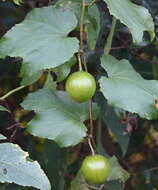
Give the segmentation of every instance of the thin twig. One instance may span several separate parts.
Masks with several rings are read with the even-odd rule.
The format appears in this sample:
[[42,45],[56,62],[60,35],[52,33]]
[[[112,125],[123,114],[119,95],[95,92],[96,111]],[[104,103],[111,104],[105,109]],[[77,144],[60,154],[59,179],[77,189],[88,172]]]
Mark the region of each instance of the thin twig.
[[94,0],[87,6],[93,6],[96,2],[96,0]]
[[6,130],[8,130],[12,129],[20,124],[18,123],[14,123],[14,124],[6,128]]
[[103,183],[99,188],[98,190],[103,190],[105,186]]
[[111,50],[115,50],[126,49],[126,47],[124,46],[118,46],[116,47],[111,47]]
[[95,149],[96,151],[97,149],[94,139],[93,135],[94,127],[93,122],[93,118],[92,109],[93,111],[92,103],[92,99],[90,99],[89,104],[89,112],[90,126],[90,135],[89,135],[91,139],[93,146]]
[[25,87],[27,86],[21,86],[17,88],[10,91],[5,95],[1,97],[0,96],[0,100],[3,100],[7,98],[14,93],[24,88]]
[[158,166],[156,167],[154,167],[145,171],[146,172],[152,172],[150,171],[158,170]]
[[93,109],[92,106],[92,98],[89,102],[89,111],[90,125],[90,135],[93,136],[93,131],[94,127],[93,122],[92,109]]
[[85,186],[91,189],[98,190],[98,187],[95,187],[88,184],[85,184]]
[[112,24],[110,32],[107,39],[107,43],[105,47],[104,51],[106,55],[109,54],[110,50],[111,50],[112,42],[114,34],[116,24],[117,20],[115,17],[113,17],[112,22]]
[[82,3],[82,10],[80,20],[80,50],[83,51],[83,38],[84,26],[84,22],[85,8],[85,0],[83,0]]
[[95,151],[94,150],[91,142],[91,138],[88,138],[88,143],[91,150],[93,157],[95,155]]

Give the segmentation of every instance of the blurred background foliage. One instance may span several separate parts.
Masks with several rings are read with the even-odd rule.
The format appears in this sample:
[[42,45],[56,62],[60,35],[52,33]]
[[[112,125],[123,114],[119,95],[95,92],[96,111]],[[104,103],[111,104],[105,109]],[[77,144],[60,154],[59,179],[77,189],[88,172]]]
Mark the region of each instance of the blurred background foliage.
[[[141,119],[137,116],[129,113],[123,113],[119,110],[115,110],[106,104],[103,106],[103,96],[98,92],[95,97],[95,101],[100,105],[102,115],[106,115],[107,120],[94,124],[100,129],[95,131],[97,144],[98,148],[103,154],[116,155],[122,165],[131,175],[130,179],[123,185],[126,190],[158,190],[158,120],[150,121]],[[61,149],[56,144],[51,141],[33,137],[25,132],[25,124],[33,117],[34,113],[30,112],[29,114],[24,112],[19,105],[29,91],[33,91],[42,86],[45,79],[43,75],[36,83],[13,95],[3,102],[0,103],[9,109],[10,113],[4,112],[0,112],[0,132],[7,136],[9,141],[20,145],[22,149],[28,151],[31,158],[37,160],[48,176],[52,185],[52,189],[57,190],[66,190],[70,189],[70,184],[76,175],[82,160],[85,156],[89,154],[89,150],[84,143],[73,148]],[[118,58],[124,58],[128,59],[136,70],[146,79],[158,79],[158,0],[133,0],[133,2],[142,5],[148,9],[154,18],[156,35],[155,39],[151,44],[148,34],[144,35],[144,40],[142,43],[135,45],[132,44],[131,36],[126,27],[118,22],[116,31],[113,42],[111,54]],[[99,76],[100,71],[98,58],[102,53],[110,26],[111,18],[108,12],[105,4],[102,0],[98,0],[95,6],[99,9],[92,8],[89,12],[87,19],[88,24],[88,18],[93,24],[93,35],[90,32],[89,38],[96,36],[95,42],[85,47],[86,56],[88,63],[89,70],[94,74]],[[24,19],[26,15],[32,8],[46,6],[50,4],[56,3],[56,1],[44,0],[26,0],[19,6],[15,4],[10,0],[4,2],[0,0],[0,37],[2,37],[10,28]],[[5,60],[0,60],[0,96],[20,85],[20,78],[19,73],[21,65],[21,59],[17,58],[15,59],[7,57]],[[34,188],[21,187],[13,184],[0,184],[0,190],[30,190]],[[105,190],[118,189],[122,189],[122,185],[115,181],[110,184],[106,183]],[[86,23],[88,32],[92,30]],[[78,31],[74,31],[71,35],[78,34]],[[62,88],[62,84],[58,83],[58,88]],[[95,65],[98,70],[94,70],[94,63]],[[97,27],[100,22],[100,28]]]

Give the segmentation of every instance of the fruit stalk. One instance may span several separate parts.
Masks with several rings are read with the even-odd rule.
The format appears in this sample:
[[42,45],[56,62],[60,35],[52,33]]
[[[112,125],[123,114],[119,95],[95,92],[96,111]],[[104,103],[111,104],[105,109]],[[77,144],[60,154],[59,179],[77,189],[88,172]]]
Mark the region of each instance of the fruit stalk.
[[93,150],[93,146],[94,147],[96,151],[96,146],[93,135],[94,125],[93,124],[93,120],[92,109],[93,111],[92,104],[92,99],[90,99],[89,104],[89,112],[90,126],[90,136],[89,134],[90,138],[90,142]]
[[91,138],[88,138],[88,143],[91,150],[93,157],[95,155],[95,151],[94,150],[91,142]]

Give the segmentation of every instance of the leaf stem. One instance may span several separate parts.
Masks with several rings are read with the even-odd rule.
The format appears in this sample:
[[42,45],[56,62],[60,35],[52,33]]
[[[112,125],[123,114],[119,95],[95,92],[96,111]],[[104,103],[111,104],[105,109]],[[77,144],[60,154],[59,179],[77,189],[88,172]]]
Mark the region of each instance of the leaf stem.
[[0,97],[0,100],[3,100],[7,98],[14,93],[24,88],[25,87],[27,87],[23,85],[23,86],[18,87],[10,91],[6,94],[4,96]]
[[116,24],[117,20],[113,15],[112,24],[109,35],[108,36],[106,45],[104,51],[105,54],[108,55],[111,49],[112,43],[113,38]]

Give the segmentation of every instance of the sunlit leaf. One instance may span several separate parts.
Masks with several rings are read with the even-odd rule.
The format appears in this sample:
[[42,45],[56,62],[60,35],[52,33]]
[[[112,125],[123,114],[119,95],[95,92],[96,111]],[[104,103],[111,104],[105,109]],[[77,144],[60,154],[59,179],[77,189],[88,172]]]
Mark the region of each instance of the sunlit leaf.
[[77,26],[77,21],[76,17],[73,12],[67,9],[57,8],[51,6],[47,7],[41,8],[36,8],[31,11],[26,17],[24,21],[19,24],[15,25],[12,29],[7,32],[5,36],[1,39],[0,48],[0,57],[4,58],[4,57],[8,55],[12,57],[23,57],[23,63],[21,72],[21,76],[26,78],[35,75],[37,76],[37,73],[43,69],[54,68],[68,61],[79,48],[78,40],[74,37],[68,37],[68,34]]
[[128,27],[132,34],[134,42],[141,42],[143,37],[143,33],[144,31],[148,31],[151,35],[153,41],[154,35],[154,25],[153,20],[148,10],[145,8],[141,6],[139,6],[133,3],[129,0],[117,0],[117,3],[116,0],[103,0],[107,3],[110,13],[118,19],[124,24]]
[[12,143],[2,143],[4,144],[0,144],[0,155],[1,153],[0,162],[0,182],[3,183],[15,183],[19,185],[26,186],[30,186],[43,190],[49,190],[51,189],[49,181],[45,174],[40,167],[40,165],[35,161],[29,160],[28,157],[28,153],[22,151],[18,145],[10,144]]
[[120,61],[109,55],[110,56],[103,56],[101,60],[102,64],[102,67],[107,71],[108,77],[103,77],[99,80],[101,88],[101,91],[108,100],[108,103],[116,107],[121,108],[125,110],[130,112],[139,114],[142,117],[148,119],[155,119],[158,117],[158,113],[156,108],[155,105],[155,101],[158,97],[158,82],[155,80],[146,80],[141,77],[133,68],[128,61],[124,59]]
[[[56,93],[51,91],[47,89],[42,89],[34,93],[29,94],[21,105],[22,105],[24,109],[29,110],[35,110],[36,114],[35,118],[28,124],[27,130],[33,135],[53,140],[63,147],[74,145],[82,141],[85,136],[87,131],[86,127],[83,123],[89,116],[88,107],[88,103],[77,103],[69,99],[65,92],[61,91],[56,92]],[[94,104],[94,120],[98,113],[98,108]]]

